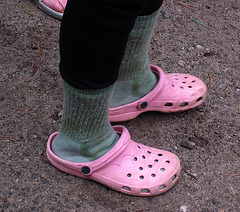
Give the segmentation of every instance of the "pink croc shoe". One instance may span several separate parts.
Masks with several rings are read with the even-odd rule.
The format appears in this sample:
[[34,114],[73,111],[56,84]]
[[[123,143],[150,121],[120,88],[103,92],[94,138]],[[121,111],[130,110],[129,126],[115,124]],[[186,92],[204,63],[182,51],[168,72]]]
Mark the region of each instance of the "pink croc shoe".
[[60,19],[62,19],[63,13],[65,9],[67,2],[67,0],[34,0],[34,1],[39,7],[42,10],[49,15],[50,15],[55,18]]
[[132,141],[128,130],[122,126],[113,126],[114,130],[120,135],[120,139],[110,151],[100,158],[94,161],[83,163],[79,163],[69,162],[61,159],[54,154],[51,148],[53,140],[57,134],[56,132],[50,136],[47,145],[47,156],[49,160],[54,166],[63,171],[76,176],[96,181],[108,187],[117,191],[136,196],[152,196],[160,194],[167,191],[176,183],[180,173],[180,162],[177,156],[169,152],[149,147]]
[[112,122],[117,122],[130,120],[136,118],[140,114],[147,111],[157,111],[166,113],[183,111],[199,106],[205,100],[206,96],[206,85],[198,78],[191,75],[185,74],[165,74],[161,68],[154,65],[150,65],[151,69],[155,74],[159,76],[159,82],[152,91],[142,98],[134,102],[128,104],[113,108],[109,108],[109,120]]

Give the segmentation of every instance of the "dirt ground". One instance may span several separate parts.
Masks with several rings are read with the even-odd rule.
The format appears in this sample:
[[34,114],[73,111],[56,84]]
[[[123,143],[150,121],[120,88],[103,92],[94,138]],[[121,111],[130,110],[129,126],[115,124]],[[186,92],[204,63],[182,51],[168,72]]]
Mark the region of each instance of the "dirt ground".
[[[134,140],[157,148],[161,148],[177,154],[181,158],[182,172],[179,181],[171,190],[164,194],[153,197],[133,197],[111,190],[100,184],[91,181],[78,178],[59,171],[48,162],[45,151],[48,136],[53,132],[59,129],[62,111],[63,94],[61,80],[58,70],[59,58],[59,49],[58,45],[60,22],[41,12],[31,0],[9,0],[0,2],[0,140],[1,173],[0,178],[0,211],[109,211],[172,211],[199,211],[236,212],[240,210],[240,81],[240,0],[196,0],[182,1],[199,7],[196,11],[176,3],[172,0],[166,0],[162,8],[149,50],[150,62],[159,65],[167,72],[177,72],[188,73],[200,77],[208,86],[208,97],[204,104],[197,108],[189,111],[172,114],[164,114],[153,112],[143,114],[134,120],[122,124],[128,128]],[[19,8],[25,5],[29,8],[30,15]],[[191,141],[196,145],[191,149],[185,147]],[[194,21],[195,19],[203,23],[206,27],[200,25]]]

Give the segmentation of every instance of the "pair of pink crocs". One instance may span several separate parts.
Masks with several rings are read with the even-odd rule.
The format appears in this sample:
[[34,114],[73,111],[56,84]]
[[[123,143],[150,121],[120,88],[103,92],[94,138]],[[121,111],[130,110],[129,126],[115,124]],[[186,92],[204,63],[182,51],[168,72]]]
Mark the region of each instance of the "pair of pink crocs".
[[[97,160],[85,163],[75,163],[66,161],[61,159],[54,154],[51,147],[53,140],[58,133],[53,133],[49,138],[47,146],[47,156],[50,162],[59,169],[65,172],[84,178],[90,179],[105,185],[117,191],[136,196],[152,196],[160,194],[170,189],[176,183],[180,173],[180,162],[177,156],[169,152],[162,150],[149,147],[132,141],[128,130],[122,126],[113,126],[113,129],[120,135],[120,139],[110,151]],[[166,74],[157,66],[151,65],[152,71],[159,76],[159,82],[151,92],[139,100],[129,104],[114,108],[109,108],[109,118],[111,122],[124,121],[132,119],[136,117],[143,112],[149,111],[174,112],[186,110],[200,105],[206,99],[206,86],[201,80],[193,76],[184,74]]]

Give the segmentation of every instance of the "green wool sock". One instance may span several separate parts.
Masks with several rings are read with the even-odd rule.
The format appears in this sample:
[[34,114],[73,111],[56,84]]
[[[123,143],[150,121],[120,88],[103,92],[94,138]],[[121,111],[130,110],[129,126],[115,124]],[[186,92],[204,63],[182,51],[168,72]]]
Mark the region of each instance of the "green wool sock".
[[53,151],[58,157],[71,162],[86,162],[95,160],[102,156],[106,153],[115,145],[119,138],[118,134],[113,129],[110,124],[108,117],[109,100],[113,86],[107,88],[95,90],[76,89],[65,82],[63,82],[64,88],[64,107],[61,127],[57,135],[53,141],[52,147]]
[[152,72],[149,67],[148,52],[148,46],[153,32],[154,26],[157,20],[158,16],[159,10],[147,16],[140,16],[136,19],[134,27],[130,33],[124,56],[119,71],[119,77],[114,88],[113,93],[110,100],[110,107],[115,107],[123,105],[128,103],[133,102],[141,98],[151,91],[156,85],[158,80],[156,76]]

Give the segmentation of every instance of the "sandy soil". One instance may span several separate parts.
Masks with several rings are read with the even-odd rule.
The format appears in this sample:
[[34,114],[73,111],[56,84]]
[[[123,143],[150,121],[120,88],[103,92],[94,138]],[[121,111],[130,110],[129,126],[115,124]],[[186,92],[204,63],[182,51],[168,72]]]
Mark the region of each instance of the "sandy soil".
[[[154,197],[133,197],[113,191],[100,184],[72,176],[62,172],[53,167],[48,161],[45,154],[46,142],[50,134],[59,128],[61,119],[63,95],[61,80],[58,70],[59,56],[58,42],[60,22],[42,13],[31,0],[9,0],[0,2],[0,145],[1,168],[0,181],[1,186],[0,197],[0,211],[143,211],[200,211],[235,212],[240,211],[240,162],[240,21],[240,0],[202,0],[182,1],[200,7],[197,11],[177,4],[172,0],[165,1],[154,34],[149,51],[151,63],[159,65],[167,72],[177,72],[188,73],[200,77],[208,86],[208,97],[204,104],[197,108],[189,111],[172,114],[163,114],[154,112],[142,114],[134,120],[123,123],[129,130],[136,141],[173,152],[181,158],[182,172],[178,183],[167,193]],[[195,146],[191,149],[181,146],[183,142],[194,142]],[[31,16],[20,9],[25,4],[29,9]],[[197,24],[191,18],[198,20],[207,26],[206,28]]]

